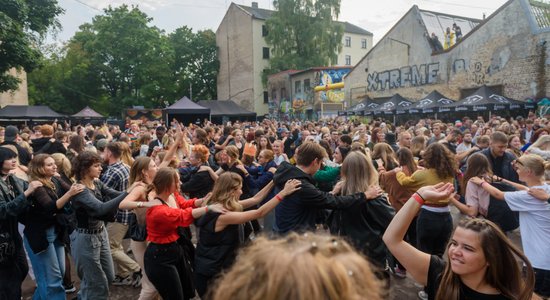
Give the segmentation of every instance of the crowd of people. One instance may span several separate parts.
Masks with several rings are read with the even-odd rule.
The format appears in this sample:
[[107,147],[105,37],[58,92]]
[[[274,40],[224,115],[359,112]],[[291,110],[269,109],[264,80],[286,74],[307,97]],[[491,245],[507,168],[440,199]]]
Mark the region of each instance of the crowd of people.
[[[60,123],[0,128],[0,299],[21,299],[21,284],[29,273],[36,284],[33,299],[66,299],[66,295],[76,292],[70,268],[74,266],[80,280],[77,299],[109,299],[109,285],[126,285],[141,289],[139,299],[311,299],[387,299],[392,282],[409,276],[419,284],[418,296],[422,299],[547,299],[550,295],[550,185],[550,120],[530,114],[525,117],[464,118],[452,123],[426,118],[397,125],[378,118],[367,123],[339,118],[316,121],[279,122],[267,119],[260,122],[205,123],[184,125],[175,121],[150,125],[129,122],[126,128],[104,124],[100,126]],[[519,229],[521,245],[514,244],[509,237]],[[124,249],[123,240],[130,239],[129,249]]]

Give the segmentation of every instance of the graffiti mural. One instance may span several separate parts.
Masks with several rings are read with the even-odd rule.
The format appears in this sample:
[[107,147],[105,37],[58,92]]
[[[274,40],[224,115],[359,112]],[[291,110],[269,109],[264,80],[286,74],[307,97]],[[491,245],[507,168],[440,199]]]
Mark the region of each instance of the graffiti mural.
[[345,68],[347,69],[334,69],[322,70],[317,73],[315,80],[317,87],[313,89],[318,91],[315,96],[315,102],[341,103],[344,101],[344,97],[343,80],[344,76],[348,74],[351,69]]
[[406,66],[399,69],[387,70],[380,72],[372,72],[367,75],[367,91],[374,91],[399,88],[414,86],[418,86],[437,83],[440,69],[439,62],[435,63],[424,64],[418,65]]

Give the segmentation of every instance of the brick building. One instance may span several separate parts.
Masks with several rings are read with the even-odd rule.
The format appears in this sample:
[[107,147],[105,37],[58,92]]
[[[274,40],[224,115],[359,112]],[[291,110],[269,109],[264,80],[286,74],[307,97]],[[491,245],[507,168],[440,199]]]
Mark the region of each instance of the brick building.
[[[232,3],[226,13],[216,32],[216,43],[218,47],[218,57],[220,64],[217,81],[217,91],[219,99],[231,99],[246,109],[254,111],[260,116],[269,113],[269,93],[267,87],[262,82],[262,71],[269,66],[270,49],[265,40],[265,36],[268,34],[265,22],[275,11],[259,8],[257,2],[253,2],[251,7]],[[347,22],[340,22],[344,28],[344,34],[342,40],[342,49],[335,65],[352,67],[371,49],[373,44],[372,33]]]
[[[373,99],[391,96],[397,93],[411,100],[418,100],[435,90],[452,99],[462,99],[480,86],[487,85],[491,87],[498,93],[517,100],[538,99],[549,94],[550,42],[550,21],[548,17],[550,6],[532,1],[524,0],[510,0],[485,20],[478,20],[421,10],[415,5],[406,13],[351,71],[345,78],[345,88],[346,99],[352,106],[367,96]],[[444,43],[443,31],[455,22],[462,28],[463,38],[447,49],[436,51],[430,39],[431,34],[436,33]]]

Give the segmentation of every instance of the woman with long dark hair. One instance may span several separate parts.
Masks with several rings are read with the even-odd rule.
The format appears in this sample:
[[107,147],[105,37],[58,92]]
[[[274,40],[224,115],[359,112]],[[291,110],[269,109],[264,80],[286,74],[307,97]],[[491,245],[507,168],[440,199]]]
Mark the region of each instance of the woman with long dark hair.
[[[411,221],[418,212],[424,202],[433,202],[444,201],[452,196],[453,185],[449,183],[440,183],[434,186],[425,186],[418,189],[397,214],[390,224],[385,233],[383,239],[390,251],[407,269],[416,281],[427,286],[428,299],[442,300],[453,299],[512,299],[525,300],[532,299],[533,293],[534,277],[531,265],[527,258],[504,234],[495,224],[487,220],[479,219],[466,219],[460,222],[446,248],[447,252],[448,262],[435,255],[431,255],[415,248],[403,240],[406,231]],[[522,272],[516,258],[519,258],[526,267],[525,277]]]
[[[435,202],[427,202],[423,205],[417,220],[417,245],[420,250],[428,253],[437,255],[441,257],[445,251],[445,247],[452,231],[453,226],[449,206],[448,206],[450,199],[446,199]],[[418,170],[408,177],[402,170],[397,169],[396,178],[402,186],[412,191],[415,191],[422,186],[433,185],[442,182],[453,183],[456,167],[456,162],[452,153],[442,143],[432,143],[426,150],[424,156],[424,163],[425,169]]]
[[38,181],[32,181],[28,184],[9,173],[17,167],[17,154],[11,150],[6,148],[0,147],[0,166],[1,170],[0,179],[0,299],[21,299],[21,286],[28,272],[28,266],[21,236],[18,231],[18,217],[22,216],[31,204],[31,199],[28,197],[34,192],[36,188],[41,187],[42,183]]
[[113,222],[120,203],[129,193],[135,192],[134,188],[143,183],[135,183],[125,192],[119,192],[108,187],[98,180],[102,169],[101,165],[102,159],[95,152],[84,151],[73,159],[73,172],[76,180],[85,186],[84,191],[73,197],[71,201],[76,215],[77,228],[71,235],[71,248],[78,274],[81,280],[80,290],[77,297],[84,300],[89,299],[109,299],[109,285],[114,279],[114,270],[107,233],[104,221]]
[[468,158],[467,165],[468,166],[460,184],[462,197],[463,195],[467,204],[464,204],[453,197],[451,200],[453,204],[463,213],[469,216],[474,217],[482,216],[487,219],[490,200],[490,194],[478,186],[470,181],[471,178],[476,177],[492,177],[492,169],[489,161],[486,156],[480,153],[475,153]]
[[[408,189],[402,187],[397,179],[397,169],[386,172],[382,172],[380,175],[380,182],[381,186],[388,195],[388,197],[393,208],[398,212],[412,195],[414,192]],[[405,175],[410,176],[419,169],[411,151],[407,148],[400,148],[396,153],[398,162],[401,169],[400,169]],[[406,234],[405,240],[414,246],[416,246],[417,239],[416,232],[416,226],[417,218],[415,217],[411,222]],[[396,261],[394,267],[393,262],[389,265],[396,277],[405,278],[406,276],[406,270],[403,265]]]
[[37,286],[33,299],[57,299],[62,300],[66,298],[63,280],[65,269],[65,254],[63,240],[63,234],[66,230],[58,220],[58,215],[63,214],[63,208],[71,197],[83,191],[84,186],[80,184],[74,184],[70,186],[56,179],[52,180],[57,172],[57,166],[54,159],[49,154],[38,154],[31,161],[29,165],[29,173],[30,179],[39,181],[44,185],[36,189],[31,197],[33,204],[26,216],[27,221],[24,232],[24,244],[34,270]]

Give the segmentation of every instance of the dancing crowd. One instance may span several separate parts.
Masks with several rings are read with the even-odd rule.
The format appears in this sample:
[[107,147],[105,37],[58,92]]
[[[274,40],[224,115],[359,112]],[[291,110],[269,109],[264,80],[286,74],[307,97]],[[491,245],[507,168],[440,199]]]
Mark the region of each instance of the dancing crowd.
[[[12,125],[0,129],[0,299],[20,300],[22,283],[29,273],[36,285],[33,300],[63,299],[76,291],[70,268],[75,267],[80,283],[75,299],[109,300],[109,285],[126,285],[141,289],[139,299],[373,299],[388,299],[393,282],[409,276],[417,283],[419,299],[547,299],[550,295],[550,169],[550,120],[530,114],[525,117],[464,118],[451,123],[427,118],[396,124],[378,118],[365,123],[341,118],[316,121],[281,122],[266,119],[261,122],[242,122],[183,124],[176,122],[151,124],[127,123],[125,128],[108,124],[71,126],[68,122],[17,127]],[[522,244],[513,243],[510,237],[520,234]]]

